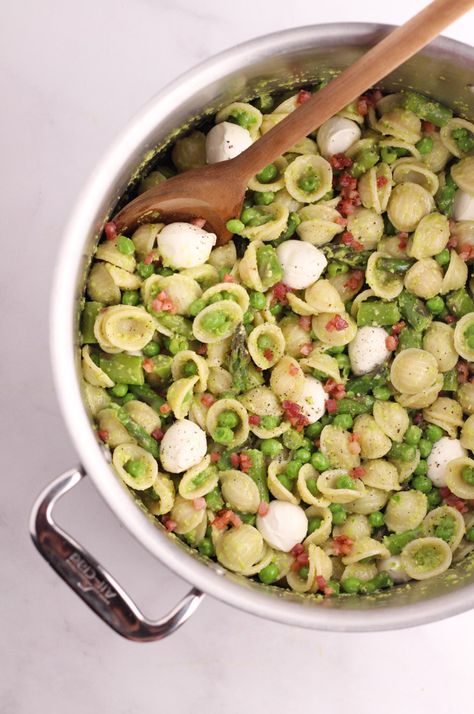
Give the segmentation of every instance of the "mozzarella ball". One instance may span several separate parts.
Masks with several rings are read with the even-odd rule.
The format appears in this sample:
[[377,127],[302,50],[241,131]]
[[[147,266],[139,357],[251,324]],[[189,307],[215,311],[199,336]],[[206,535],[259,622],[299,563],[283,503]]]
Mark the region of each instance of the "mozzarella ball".
[[459,189],[456,192],[453,204],[453,216],[454,220],[459,221],[470,220],[468,221],[474,220],[474,197],[467,193]]
[[434,443],[431,453],[427,456],[428,472],[428,476],[436,487],[446,487],[446,467],[449,462],[455,459],[467,456],[467,451],[461,445],[459,439],[452,439],[448,437],[443,437]]
[[287,240],[280,244],[277,249],[277,255],[284,272],[283,278],[283,282],[291,288],[296,289],[303,289],[309,287],[320,277],[327,265],[327,260],[323,252],[311,244],[300,240]]
[[176,421],[165,433],[161,442],[160,449],[160,458],[164,469],[171,473],[180,473],[199,463],[206,456],[207,446],[206,434],[198,425],[186,419],[182,419]]
[[382,327],[365,326],[358,329],[355,337],[350,343],[348,349],[352,372],[356,375],[362,375],[370,372],[385,362],[391,353],[387,348],[386,341],[388,334]]
[[233,158],[240,154],[252,144],[252,140],[248,131],[237,124],[224,121],[214,126],[208,133],[206,137],[206,160],[208,164],[212,164]]
[[298,401],[301,411],[307,418],[310,424],[314,423],[320,419],[325,413],[325,402],[328,397],[320,381],[312,377],[305,377],[302,396]]
[[395,583],[404,583],[411,580],[410,576],[406,573],[401,564],[401,559],[399,555],[391,555],[379,561],[379,572],[385,571]]
[[317,143],[321,154],[326,158],[335,154],[344,153],[361,137],[361,132],[358,124],[349,119],[337,116],[334,116],[322,124],[317,133]]
[[264,516],[257,516],[256,522],[256,526],[264,539],[271,547],[284,552],[289,552],[293,547],[304,539],[307,533],[308,521],[304,511],[301,507],[285,501],[274,500],[270,502],[267,514]]
[[158,237],[158,247],[160,255],[165,265],[175,269],[193,268],[205,264],[217,239],[216,235],[189,223],[181,222],[176,222],[164,226]]

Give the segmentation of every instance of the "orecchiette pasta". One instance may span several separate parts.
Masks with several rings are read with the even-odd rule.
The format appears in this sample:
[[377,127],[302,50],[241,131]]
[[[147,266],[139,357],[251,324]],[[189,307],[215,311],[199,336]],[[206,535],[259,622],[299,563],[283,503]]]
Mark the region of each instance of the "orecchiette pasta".
[[[372,593],[441,574],[474,550],[474,197],[474,123],[454,116],[449,109],[410,90],[384,95],[371,89],[250,178],[241,210],[227,217],[226,231],[215,231],[205,216],[164,225],[156,214],[143,217],[154,221],[120,233],[112,220],[105,225],[87,275],[79,329],[84,401],[103,450],[110,450],[112,468],[148,513],[206,560],[262,584],[288,588],[309,599]],[[232,101],[191,130],[176,132],[164,158],[145,176],[139,171],[129,189],[132,198],[182,172],[236,156],[291,113],[318,88],[309,86],[287,94]]]

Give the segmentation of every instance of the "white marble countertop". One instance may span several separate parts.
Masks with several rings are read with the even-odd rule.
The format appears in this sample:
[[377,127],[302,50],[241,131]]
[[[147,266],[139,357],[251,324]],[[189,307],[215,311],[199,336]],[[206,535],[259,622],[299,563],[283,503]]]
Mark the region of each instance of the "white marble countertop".
[[[18,0],[0,9],[2,96],[1,164],[5,174],[0,217],[2,240],[2,302],[1,427],[3,484],[0,511],[0,545],[2,569],[0,584],[0,713],[5,714],[93,714],[100,711],[116,714],[134,714],[168,710],[181,714],[191,711],[232,714],[266,705],[275,711],[353,711],[422,714],[469,709],[473,645],[467,641],[474,624],[474,612],[413,630],[367,635],[342,635],[300,630],[259,620],[208,598],[187,625],[167,641],[144,646],[126,642],[111,632],[82,604],[35,553],[27,532],[27,518],[35,494],[51,479],[77,460],[61,418],[52,387],[48,355],[48,303],[51,277],[62,228],[77,193],[98,159],[133,112],[160,87],[199,61],[224,48],[254,36],[293,25],[342,20],[399,22],[425,4],[419,0],[395,3],[337,0],[328,3],[294,0],[289,3],[240,0],[238,4],[213,0],[130,0],[124,3],[111,0]],[[58,508],[60,520],[103,561],[149,613],[159,616],[186,591],[186,584],[150,557],[121,527],[89,483],[84,483]],[[468,42],[473,39],[474,17],[455,24],[446,34]]]

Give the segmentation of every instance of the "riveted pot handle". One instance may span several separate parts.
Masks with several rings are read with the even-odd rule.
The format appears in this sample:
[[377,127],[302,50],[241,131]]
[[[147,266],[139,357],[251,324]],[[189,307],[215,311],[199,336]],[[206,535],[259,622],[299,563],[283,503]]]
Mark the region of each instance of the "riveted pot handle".
[[45,488],[38,498],[33,507],[30,519],[30,533],[36,547],[48,563],[92,610],[117,633],[128,639],[140,642],[160,640],[171,634],[183,624],[195,611],[203,597],[203,593],[194,588],[164,617],[156,621],[146,618],[133,601],[112,576],[83,547],[56,524],[53,518],[53,509],[57,501],[81,481],[86,474],[80,467],[64,473]]

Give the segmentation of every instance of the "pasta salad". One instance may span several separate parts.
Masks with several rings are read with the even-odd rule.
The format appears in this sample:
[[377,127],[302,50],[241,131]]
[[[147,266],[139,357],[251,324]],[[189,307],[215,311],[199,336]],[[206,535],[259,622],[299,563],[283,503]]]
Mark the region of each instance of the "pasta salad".
[[[263,169],[249,183],[242,213],[226,224],[234,239],[220,247],[205,221],[143,224],[131,236],[119,235],[113,222],[107,223],[89,271],[81,320],[82,364],[86,400],[95,422],[98,436],[110,450],[115,471],[163,526],[208,558],[243,576],[320,597],[369,593],[440,574],[474,549],[474,307],[471,263],[474,256],[474,124],[453,115],[450,109],[413,91],[385,95],[372,89]],[[251,102],[235,102],[220,110],[208,131],[194,131],[174,143],[168,162],[157,166],[139,185],[142,192],[177,172],[235,157],[319,89],[312,87],[282,97],[262,96]]]

